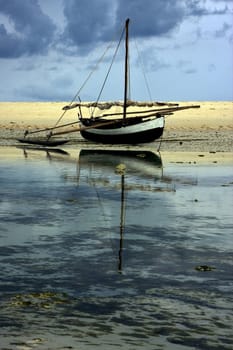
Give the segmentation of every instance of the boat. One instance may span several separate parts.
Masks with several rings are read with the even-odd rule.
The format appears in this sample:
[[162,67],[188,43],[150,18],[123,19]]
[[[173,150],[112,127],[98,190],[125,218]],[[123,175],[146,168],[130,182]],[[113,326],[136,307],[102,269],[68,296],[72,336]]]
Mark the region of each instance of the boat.
[[48,140],[37,138],[33,139],[31,138],[27,138],[23,137],[25,138],[18,138],[18,140],[20,143],[24,143],[33,145],[44,146],[46,141],[46,146],[55,147],[62,145],[68,142],[68,140],[64,140],[48,139]]
[[[85,84],[84,83],[69,105],[63,107],[63,113],[53,128],[34,131],[27,131],[23,140],[21,138],[20,142],[24,141],[32,144],[32,139],[27,140],[27,135],[30,134],[45,131],[48,133],[44,139],[40,140],[40,144],[48,145],[52,146],[51,138],[69,133],[80,132],[83,138],[96,143],[109,144],[133,144],[150,143],[162,137],[165,125],[165,116],[173,114],[174,112],[190,108],[199,108],[199,105],[180,106],[176,103],[156,102],[142,102],[132,101],[129,97],[129,38],[129,26],[130,20],[127,18],[118,44],[102,87],[96,101],[89,103],[82,103],[79,97],[79,102],[74,102]],[[108,77],[121,42],[124,39],[125,44],[124,73],[124,84],[122,88],[123,92],[123,101],[100,102],[100,97]],[[78,119],[72,123],[58,125],[67,111],[74,108],[78,108]],[[88,118],[83,111],[84,107],[90,111]],[[117,106],[117,111],[111,112],[111,108]],[[57,132],[58,127],[63,129]],[[71,129],[65,128],[72,125]],[[56,142],[62,143],[62,139]],[[109,114],[105,111],[109,109]],[[78,123],[78,127],[73,126]]]
[[[165,114],[171,114],[174,110],[178,110],[183,107],[178,107],[177,104],[168,104],[170,108],[161,108],[166,104],[156,102],[151,104],[153,110],[137,110],[132,112],[128,112],[129,108],[135,105],[145,107],[147,103],[138,103],[129,100],[128,96],[129,86],[129,20],[128,18],[125,23],[125,44],[124,81],[124,99],[123,103],[118,103],[118,106],[122,107],[122,111],[116,114],[111,113],[89,118],[82,117],[81,109],[82,105],[79,103],[64,107],[68,109],[76,107],[80,108],[80,133],[85,139],[99,143],[116,144],[136,144],[152,142],[162,136],[165,124]],[[116,103],[109,103],[108,105],[94,102],[93,104],[89,104],[89,107],[102,109],[103,106],[109,108],[116,105]],[[156,106],[160,108],[153,108]]]

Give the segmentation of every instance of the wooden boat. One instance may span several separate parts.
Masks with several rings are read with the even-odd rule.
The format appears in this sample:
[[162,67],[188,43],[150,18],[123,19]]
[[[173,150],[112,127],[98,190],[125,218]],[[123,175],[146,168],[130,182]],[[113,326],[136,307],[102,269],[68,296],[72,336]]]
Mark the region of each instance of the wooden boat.
[[[77,107],[78,107],[80,112],[79,116],[80,122],[80,127],[79,131],[84,138],[91,141],[110,144],[134,144],[151,142],[161,137],[163,133],[165,122],[165,115],[168,115],[178,110],[187,108],[200,107],[198,106],[192,106],[180,107],[176,104],[155,102],[150,104],[153,109],[148,109],[132,111],[128,110],[132,105],[141,107],[145,107],[149,104],[143,102],[139,103],[128,100],[129,74],[128,70],[129,64],[129,19],[127,19],[125,23],[125,51],[124,74],[124,100],[122,104],[118,102],[118,106],[122,107],[122,111],[114,114],[115,113],[102,114],[88,118],[82,116],[81,107],[86,105],[79,103],[64,107],[65,111]],[[103,103],[96,102],[88,104],[88,106],[95,109],[96,107],[100,109],[109,108],[112,106],[116,106],[116,103]],[[165,105],[169,107],[163,108],[160,107]]]
[[[158,102],[134,102],[129,99],[129,19],[127,19],[122,33],[121,38],[116,50],[105,80],[97,99],[97,101],[87,104],[79,102],[74,104],[74,101],[85,84],[83,84],[81,88],[75,96],[71,103],[67,106],[63,107],[64,112],[54,127],[30,132],[27,131],[23,140],[26,141],[26,135],[43,131],[48,132],[47,136],[39,143],[48,146],[52,146],[52,137],[65,134],[79,131],[83,138],[94,142],[108,144],[136,144],[152,142],[162,136],[165,124],[165,116],[170,115],[177,111],[190,108],[199,108],[199,105],[185,106],[178,107],[179,104]],[[123,91],[123,102],[110,102],[106,103],[100,102],[100,97],[109,74],[115,57],[121,41],[124,36],[125,40],[124,80]],[[67,111],[74,108],[78,108],[78,120],[68,124],[58,125]],[[106,113],[106,109],[113,107],[118,106],[121,110],[114,113]],[[90,117],[83,115],[83,107],[92,109]],[[36,140],[29,139],[27,143],[36,143]],[[66,126],[72,126],[72,128],[67,130]],[[78,127],[74,127],[74,124],[79,124]],[[63,129],[60,131],[55,131],[59,128]],[[97,108],[98,114],[94,112]],[[129,109],[134,105],[134,109]],[[62,140],[59,140],[61,145]]]
[[56,147],[64,144],[68,142],[68,140],[63,140],[49,139],[45,140],[47,139],[34,138],[36,139],[26,138],[20,138],[17,140],[21,143],[28,144],[45,146]]
[[164,123],[164,117],[159,117],[161,118],[153,117],[151,119],[143,120],[143,118],[129,118],[124,122],[121,120],[115,120],[113,123],[109,124],[102,119],[102,125],[99,127],[95,127],[96,122],[91,120],[86,119],[81,121],[83,126],[88,126],[92,125],[94,127],[87,129],[83,128],[80,132],[85,139],[97,142],[111,144],[134,144],[151,142],[163,135]]

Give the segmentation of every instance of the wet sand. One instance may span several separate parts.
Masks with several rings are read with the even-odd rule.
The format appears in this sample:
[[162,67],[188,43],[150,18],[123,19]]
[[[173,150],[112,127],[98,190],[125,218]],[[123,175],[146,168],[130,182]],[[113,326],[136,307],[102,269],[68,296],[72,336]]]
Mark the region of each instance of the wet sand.
[[[161,145],[159,140],[149,145],[156,150],[160,145],[160,151],[187,152],[191,151],[202,152],[233,152],[233,102],[195,102],[187,102],[180,103],[180,106],[185,105],[200,105],[200,109],[190,109],[177,112],[173,115],[166,117],[166,123]],[[11,103],[3,101],[0,105],[0,145],[13,145],[17,143],[15,139],[22,136],[25,129],[32,130],[54,126],[62,114],[62,107],[68,104],[65,102],[30,102],[15,102]],[[81,137],[79,133],[74,133],[63,136],[70,140],[70,144],[80,144],[81,147],[87,145]],[[74,121],[78,110],[74,109],[66,113],[62,119],[62,122],[67,123]],[[83,114],[87,115],[88,111],[84,109]]]

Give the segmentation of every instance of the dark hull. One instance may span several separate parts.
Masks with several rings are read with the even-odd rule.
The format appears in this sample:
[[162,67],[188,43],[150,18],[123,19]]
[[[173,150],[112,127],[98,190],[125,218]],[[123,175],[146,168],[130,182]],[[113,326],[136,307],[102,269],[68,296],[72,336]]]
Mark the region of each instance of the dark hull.
[[86,131],[81,131],[81,135],[86,139],[94,142],[108,144],[130,144],[147,143],[152,142],[157,139],[161,137],[163,133],[163,128],[158,128],[156,129],[132,134],[116,135],[109,135],[91,134],[90,132]]
[[19,142],[27,144],[37,145],[46,146],[55,147],[61,145],[62,145],[68,142],[68,140],[60,140],[42,139],[33,139],[24,138],[20,139],[17,139]]
[[[94,128],[94,123],[91,129],[88,123],[88,128],[80,131],[81,135],[86,139],[97,143],[110,144],[132,144],[147,143],[152,142],[162,136],[164,128],[164,118],[158,118],[153,120],[138,122],[134,124],[130,123],[131,124],[125,126],[119,125],[111,126],[113,125]],[[84,128],[87,124],[83,123]]]

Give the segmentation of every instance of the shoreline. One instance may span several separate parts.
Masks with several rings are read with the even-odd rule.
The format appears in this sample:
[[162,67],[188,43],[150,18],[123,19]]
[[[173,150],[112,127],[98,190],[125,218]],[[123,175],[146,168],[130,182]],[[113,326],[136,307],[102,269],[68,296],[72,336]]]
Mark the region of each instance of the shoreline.
[[[207,101],[201,102],[195,101],[193,102],[182,102],[178,105],[194,105],[199,104],[200,108],[190,109],[182,111],[176,112],[172,115],[166,117],[165,127],[162,139],[157,140],[149,145],[157,150],[160,144],[160,151],[187,152],[233,152],[233,102],[225,101]],[[18,145],[16,139],[22,137],[25,130],[35,130],[54,126],[63,113],[62,108],[67,102],[0,102],[0,145],[5,146]],[[64,136],[64,138],[69,140],[70,145],[80,147],[87,144],[87,141],[83,140],[79,133],[72,133]],[[62,122],[67,123],[71,122],[77,119],[77,110],[73,109],[63,117]],[[148,147],[147,144],[140,145],[143,149]],[[84,107],[84,114],[87,115],[87,111]],[[101,146],[105,149],[105,144]],[[93,142],[92,147],[96,146]],[[89,141],[88,145],[92,145]]]

